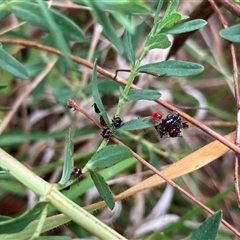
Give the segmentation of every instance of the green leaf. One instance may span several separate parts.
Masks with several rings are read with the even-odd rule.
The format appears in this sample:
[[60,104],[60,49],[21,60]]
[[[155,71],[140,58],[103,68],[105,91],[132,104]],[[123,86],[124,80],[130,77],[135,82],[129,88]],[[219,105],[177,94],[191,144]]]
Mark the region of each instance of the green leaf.
[[159,23],[158,27],[157,28],[157,32],[161,32],[163,28],[164,29],[169,28],[171,27],[182,19],[182,17],[180,13],[173,11],[175,12],[173,12],[169,15],[168,15],[162,19]]
[[135,63],[135,58],[133,48],[132,41],[130,33],[126,30],[125,31],[123,36],[123,40],[124,52],[127,58],[131,64],[133,67]]
[[[41,6],[38,4],[33,3],[29,1],[24,1],[26,2],[19,2],[18,4],[14,4],[11,10],[18,17],[23,20],[28,22],[33,25],[43,29],[51,32],[51,27],[46,20],[41,10]],[[67,39],[75,41],[79,41],[79,42],[84,40],[84,34],[80,28],[72,21],[68,18],[62,14],[52,9],[48,9],[48,11],[56,26],[59,33],[58,35],[60,35],[60,33],[64,34],[64,35]],[[56,35],[57,32],[52,33]]]
[[165,30],[163,30],[161,31],[167,34],[178,34],[193,31],[201,28],[207,24],[208,23],[204,20],[200,19],[197,19],[190,21],[180,24],[174,26]]
[[127,30],[130,34],[134,34],[135,32],[135,27],[132,23],[128,17],[127,19],[125,12],[124,14],[117,11],[113,11],[112,13],[111,11],[111,15],[126,29],[126,32]]
[[68,44],[61,33],[61,31],[59,25],[57,25],[52,15],[47,6],[43,1],[39,0],[37,0],[39,4],[40,8],[40,13],[43,17],[44,18],[47,25],[48,25],[51,36],[55,43],[57,47],[58,48],[60,49],[64,56],[66,61],[67,66],[70,67],[72,66],[72,62],[69,56],[70,52],[70,48],[69,48]]
[[11,107],[0,106],[0,111],[4,112],[7,111],[11,110]]
[[151,100],[153,101],[158,99],[162,96],[161,95],[158,91],[154,90],[144,90],[130,89],[128,94],[127,97],[128,101],[132,101],[133,99],[133,101],[142,100]]
[[181,61],[169,60],[170,61],[165,61],[144,65],[140,67],[139,66],[138,72],[142,72],[140,71],[155,73],[160,75],[164,75],[165,74],[168,76],[178,76],[180,77],[194,75],[201,73],[204,69],[204,67],[202,65],[195,63],[185,61]]
[[28,78],[28,74],[27,72],[21,63],[19,62],[9,54],[5,51],[3,50],[1,46],[0,47],[0,67],[5,70],[17,77],[24,79]]
[[[162,9],[162,6],[164,2],[164,0],[159,0],[158,3],[157,9],[156,9],[154,17],[154,29],[158,21],[161,9]],[[155,32],[154,30],[153,32]]]
[[106,111],[101,99],[98,89],[97,75],[96,70],[96,66],[97,60],[95,60],[94,63],[92,77],[92,94],[94,98],[94,100],[100,111],[102,116],[106,123],[109,128],[111,125],[108,118]]
[[56,99],[58,103],[60,103],[65,106],[68,99],[73,98],[75,95],[76,97],[76,90],[74,89],[75,90],[64,88],[66,89],[62,88],[54,88],[53,91],[53,95]]
[[11,12],[7,10],[3,10],[5,11],[0,11],[0,19],[4,18],[11,14]]
[[[64,139],[66,134],[66,133],[62,131],[54,132],[44,132],[42,133],[32,132],[28,134],[26,134],[22,131],[14,131],[10,133],[8,133],[4,132],[1,136],[0,141],[0,146],[6,146],[10,145],[11,146],[22,143],[28,141],[33,141],[47,139]],[[78,137],[82,136],[86,136],[90,134],[96,133],[96,129],[92,128],[88,128],[84,127],[86,128],[78,129],[75,131],[74,136],[78,136]]]
[[149,50],[158,48],[163,49],[165,49],[171,46],[171,43],[166,35],[167,34],[157,34],[153,36],[148,38],[147,39],[145,43],[145,48]]
[[130,14],[136,13],[140,14],[147,14],[151,12],[151,8],[146,4],[142,3],[144,2],[128,0],[123,0],[125,1],[99,1],[98,7],[102,9],[103,10],[108,9],[112,11],[116,11],[120,12],[125,15]]
[[1,234],[8,233],[6,234],[16,233],[22,231],[25,227],[39,216],[41,212],[48,202],[38,202],[32,209],[27,211],[19,217],[10,219],[11,220],[1,221],[0,224],[0,232]]
[[108,207],[112,210],[114,208],[115,204],[114,199],[112,195],[112,193],[108,185],[105,180],[100,174],[95,171],[90,171],[90,174],[93,181],[101,197],[106,203]]
[[54,236],[40,236],[38,237],[34,237],[34,240],[70,240],[73,238],[66,236],[56,236],[58,237]]
[[220,30],[219,35],[220,33],[220,36],[229,41],[236,43],[240,43],[240,24],[235,24],[237,25],[234,25],[228,28]]
[[121,127],[116,130],[116,131],[121,130],[136,130],[148,128],[156,126],[155,125],[155,124],[151,119],[151,117],[145,117],[143,118],[135,119],[128,122],[124,122],[124,123]]
[[71,138],[71,130],[70,127],[68,133],[67,142],[65,148],[64,162],[63,166],[63,170],[61,178],[59,182],[59,184],[63,185],[67,183],[67,182],[70,178],[74,167],[73,152],[73,144]]
[[171,15],[172,12],[177,10],[179,4],[179,0],[174,0],[170,1],[166,11],[167,15],[169,12]]
[[6,88],[8,86],[6,85],[0,84],[0,90]]
[[196,232],[192,235],[191,240],[215,240],[216,238],[220,222],[221,222],[222,214],[222,210],[218,211],[211,216],[206,219],[204,223],[200,226]]
[[91,6],[92,12],[91,10],[92,15],[96,18],[97,22],[101,24],[103,28],[103,31],[105,35],[116,47],[121,54],[123,51],[123,47],[119,37],[118,36],[115,29],[114,28],[109,19],[106,15],[103,10],[99,9],[96,2],[94,1],[90,1],[84,0],[85,4],[87,4],[90,8]]
[[114,145],[109,145],[96,152],[88,162],[84,168],[83,167],[82,173],[87,172],[87,170],[95,170],[101,168],[105,168],[110,167],[128,158],[132,157],[132,154],[129,148],[125,146],[116,144]]

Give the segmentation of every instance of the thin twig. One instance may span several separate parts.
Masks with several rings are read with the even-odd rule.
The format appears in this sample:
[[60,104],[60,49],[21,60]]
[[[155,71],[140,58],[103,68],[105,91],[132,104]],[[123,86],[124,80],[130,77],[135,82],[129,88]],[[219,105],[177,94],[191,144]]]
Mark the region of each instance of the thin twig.
[[[234,144],[226,140],[225,138],[195,119],[181,111],[176,109],[174,106],[160,99],[159,98],[156,102],[168,109],[174,111],[172,110],[177,110],[182,117],[186,119],[186,120],[199,128],[203,131],[228,147],[235,152],[239,154],[240,154],[240,148]],[[57,55],[62,56],[62,53],[57,49],[31,41],[19,39],[10,39],[0,38],[0,42],[2,43],[11,44],[16,44],[28,47],[31,47],[43,50]],[[124,79],[117,77],[114,79],[115,74],[109,72],[102,68],[98,66],[97,67],[97,72],[103,75],[108,78],[110,78],[124,85],[128,82]],[[92,63],[81,58],[73,55],[70,55],[71,59],[76,62],[90,68],[94,68]],[[136,89],[142,89],[132,83],[131,88]]]
[[[151,170],[168,183],[179,191],[188,198],[204,209],[204,210],[212,215],[214,214],[214,211],[213,211],[205,205],[190,194],[178,185],[173,181],[169,179],[163,174],[153,166],[142,158],[136,153],[133,151],[131,151],[133,156],[144,165]],[[227,220],[222,219],[221,222],[235,234],[239,237],[240,237],[240,232],[226,221]],[[111,138],[114,142],[119,144],[123,144],[121,141],[114,137],[111,137]]]
[[[149,163],[146,161],[136,153],[133,151],[131,151],[132,154],[134,158],[135,158],[144,165],[151,170],[168,183],[179,191],[188,198],[204,209],[206,211],[211,214],[214,214],[214,211],[213,211],[182,188],[178,185],[172,180],[169,179],[162,173]],[[67,106],[70,108],[74,108],[72,109],[77,110],[82,113],[87,117],[90,117],[90,120],[94,122],[98,127],[102,128],[100,124],[95,121],[93,121],[92,117],[88,115],[85,111],[78,107],[77,103],[72,99],[69,99],[67,103]],[[220,221],[235,234],[240,237],[240,232],[239,232],[232,226],[226,221],[223,219]],[[111,140],[116,143],[122,145],[126,145],[123,143],[114,136],[112,135],[110,135]],[[121,198],[121,194],[117,196],[120,198]]]
[[[230,43],[230,50],[232,62],[233,74],[234,90],[236,102],[237,119],[236,132],[235,145],[239,147],[240,145],[240,98],[239,94],[238,75],[238,71],[236,54],[235,49],[233,43]],[[235,188],[237,196],[238,206],[240,209],[240,199],[239,180],[239,173],[238,175],[239,169],[239,155],[235,153],[235,161],[234,174],[234,178]],[[228,26],[227,22],[224,17],[214,0],[209,0],[210,3],[214,10],[217,14],[225,30]]]

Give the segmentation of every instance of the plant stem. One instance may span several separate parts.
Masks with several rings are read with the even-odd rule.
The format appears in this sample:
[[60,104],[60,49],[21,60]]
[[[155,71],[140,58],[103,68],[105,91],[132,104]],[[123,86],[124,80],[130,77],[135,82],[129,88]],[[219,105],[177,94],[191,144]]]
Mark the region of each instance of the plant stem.
[[[126,85],[124,89],[124,94],[127,95],[135,78],[138,73],[138,69],[142,60],[146,54],[148,50],[146,49],[144,49],[141,54],[135,65],[132,69]],[[123,96],[120,96],[116,111],[115,116],[119,116],[120,111],[122,106],[126,101]]]
[[47,182],[38,176],[14,158],[10,155],[0,148],[0,166],[5,169],[9,170],[9,173],[15,178],[37,194],[46,198],[60,211],[67,215],[74,221],[80,225],[88,231],[101,239],[126,239],[119,234],[82,208],[70,200],[57,190],[57,187]]

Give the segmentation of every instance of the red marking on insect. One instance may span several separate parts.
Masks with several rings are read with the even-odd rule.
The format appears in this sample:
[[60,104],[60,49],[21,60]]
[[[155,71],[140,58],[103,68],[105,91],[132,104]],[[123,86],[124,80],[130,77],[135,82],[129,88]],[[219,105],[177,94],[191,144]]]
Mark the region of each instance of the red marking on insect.
[[107,125],[103,117],[103,116],[100,115],[100,118],[99,118],[101,126],[106,127]]
[[154,112],[153,114],[152,112],[151,119],[153,122],[159,122],[162,118],[163,116],[164,115],[159,112]]
[[174,138],[175,137],[179,137],[181,132],[179,129],[171,129],[168,133],[170,137]]
[[165,119],[164,117],[161,122],[157,125],[156,124],[155,128],[157,132],[161,139],[163,136],[173,137],[171,138],[180,137],[181,129],[188,128],[188,124],[186,122],[182,122],[182,120],[177,111],[173,111],[172,113],[167,115]]

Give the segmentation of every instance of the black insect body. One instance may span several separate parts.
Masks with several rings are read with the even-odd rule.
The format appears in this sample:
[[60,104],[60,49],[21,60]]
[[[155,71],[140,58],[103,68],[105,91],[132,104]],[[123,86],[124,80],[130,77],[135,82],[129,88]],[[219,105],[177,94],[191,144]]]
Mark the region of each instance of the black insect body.
[[104,138],[106,139],[110,138],[111,132],[111,130],[107,127],[105,127],[100,135]]
[[169,135],[167,131],[165,126],[161,123],[160,123],[156,126],[155,127],[155,128],[157,132],[160,137],[161,138],[165,137]]
[[183,128],[188,128],[190,126],[185,122],[182,123],[182,128],[185,129]]
[[82,172],[81,168],[75,167],[74,168],[72,172],[72,175],[77,179],[78,183],[81,176],[82,176]]
[[119,128],[122,124],[122,121],[120,117],[114,117],[112,120],[113,125],[115,128]]
[[187,128],[188,126],[189,125],[185,122],[182,122],[182,120],[177,111],[173,111],[172,113],[167,115],[165,119],[164,117],[162,120],[155,128],[157,132],[160,137],[161,138],[167,136],[165,137],[170,137],[174,138],[175,137],[179,137],[181,132],[181,129]]
[[74,168],[72,174],[73,176],[74,174],[74,178],[75,176],[78,180],[81,176],[82,174],[82,172],[81,168],[75,167]]
[[91,106],[93,106],[96,113],[99,114],[100,112],[100,111],[96,103],[95,103]]

